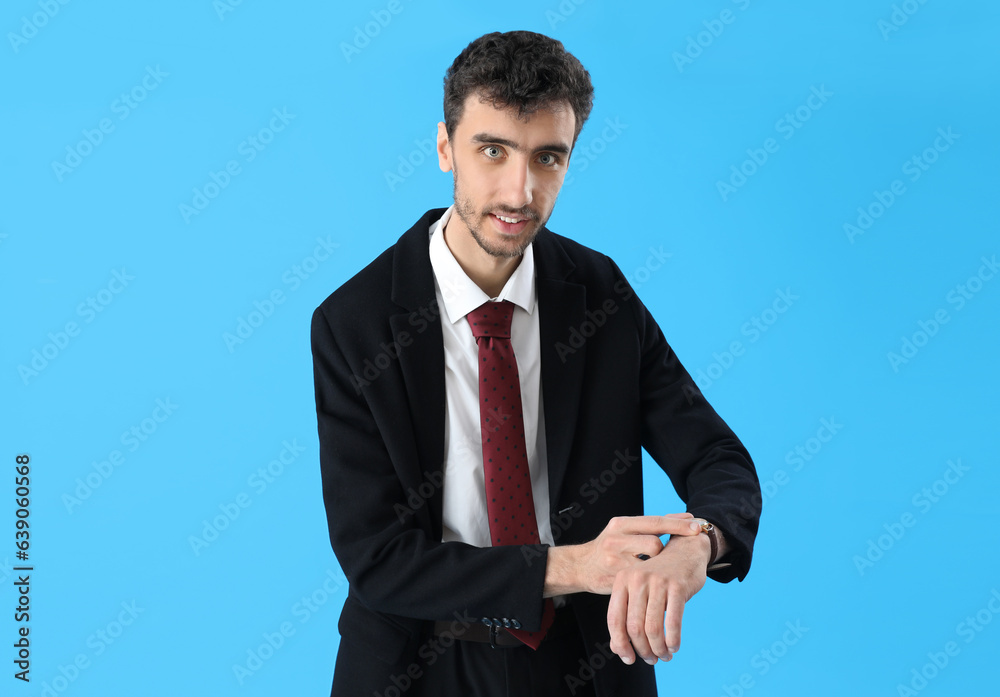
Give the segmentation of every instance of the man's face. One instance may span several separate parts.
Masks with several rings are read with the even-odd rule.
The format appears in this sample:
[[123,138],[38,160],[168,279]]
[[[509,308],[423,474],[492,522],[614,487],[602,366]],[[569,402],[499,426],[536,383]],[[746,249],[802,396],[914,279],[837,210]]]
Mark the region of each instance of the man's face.
[[518,120],[515,109],[497,109],[474,94],[467,97],[461,118],[450,142],[443,123],[439,124],[438,147],[439,163],[443,171],[453,171],[455,194],[455,210],[462,224],[458,234],[469,234],[481,250],[493,257],[509,258],[521,255],[550,217],[566,173],[575,130],[575,116],[567,103],[534,112],[527,121]]

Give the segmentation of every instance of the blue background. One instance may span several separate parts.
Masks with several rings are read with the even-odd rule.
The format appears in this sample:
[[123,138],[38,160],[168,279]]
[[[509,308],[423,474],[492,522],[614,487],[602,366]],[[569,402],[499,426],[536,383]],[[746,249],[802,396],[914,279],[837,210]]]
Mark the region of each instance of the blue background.
[[[385,2],[99,3],[11,0],[3,8],[0,269],[5,288],[0,359],[3,402],[0,660],[4,695],[327,695],[339,639],[335,623],[347,588],[328,543],[321,497],[308,328],[313,307],[390,244],[428,208],[451,204],[452,181],[428,155],[441,113],[443,72],[468,41],[491,30],[531,29],[559,38],[590,70],[597,96],[549,227],[610,255],[629,277],[704,393],[749,447],[765,487],[764,511],[752,569],[744,584],[708,584],[686,608],[683,650],[656,672],[664,695],[881,695],[990,693],[1000,635],[1000,564],[996,563],[997,410],[1000,280],[986,263],[1000,253],[997,226],[998,5],[988,2],[715,0],[614,4],[597,0],[530,3]],[[31,684],[14,680],[14,457],[31,456]],[[647,459],[647,512],[669,512],[681,507],[665,476]],[[259,666],[247,658],[284,624],[292,630]],[[277,289],[283,302],[252,316]],[[877,204],[896,179],[906,191]],[[953,653],[939,670],[928,655],[946,651]],[[194,214],[195,190],[213,196]],[[205,531],[220,514],[227,527]],[[101,466],[117,449],[123,462]],[[219,175],[234,160],[239,174]]]

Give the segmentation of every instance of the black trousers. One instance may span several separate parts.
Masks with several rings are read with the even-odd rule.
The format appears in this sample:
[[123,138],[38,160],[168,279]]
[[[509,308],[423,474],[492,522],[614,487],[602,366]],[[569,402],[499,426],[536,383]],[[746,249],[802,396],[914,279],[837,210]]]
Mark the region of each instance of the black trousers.
[[602,620],[606,612],[601,606],[557,609],[557,620],[536,652],[524,645],[491,648],[489,644],[460,638],[462,621],[455,623],[458,628],[435,637],[427,631],[412,637],[395,664],[384,663],[401,645],[385,645],[383,652],[368,636],[366,640],[341,637],[330,697],[595,697],[595,679],[614,685],[613,695],[624,697],[656,697],[655,669],[641,661],[625,667],[611,651],[606,641],[585,647],[576,618],[578,612],[596,622],[596,609]]
[[557,636],[547,636],[536,651],[524,645],[493,648],[487,643],[458,640],[442,652],[434,664],[426,667],[422,675],[406,693],[409,697],[594,697],[593,681],[580,679],[582,661],[585,666],[588,657],[571,608],[559,610],[561,629]]

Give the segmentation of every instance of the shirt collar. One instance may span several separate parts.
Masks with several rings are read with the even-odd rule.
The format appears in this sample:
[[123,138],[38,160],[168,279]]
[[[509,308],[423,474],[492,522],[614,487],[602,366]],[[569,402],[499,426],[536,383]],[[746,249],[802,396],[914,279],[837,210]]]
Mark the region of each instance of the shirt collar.
[[454,210],[453,204],[446,211],[441,218],[432,224],[429,231],[430,241],[429,254],[436,282],[442,297],[449,321],[453,324],[461,320],[470,312],[489,300],[508,300],[531,314],[536,303],[536,293],[532,243],[525,249],[521,261],[496,298],[491,298],[468,277],[455,258],[444,239],[443,229]]

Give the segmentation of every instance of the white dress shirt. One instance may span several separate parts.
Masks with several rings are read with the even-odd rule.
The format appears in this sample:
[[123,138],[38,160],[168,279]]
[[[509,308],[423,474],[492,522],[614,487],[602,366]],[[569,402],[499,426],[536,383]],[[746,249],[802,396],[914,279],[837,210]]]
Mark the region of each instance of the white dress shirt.
[[449,248],[442,232],[454,210],[453,205],[430,228],[429,254],[435,278],[436,297],[441,311],[445,365],[446,398],[442,541],[460,541],[479,547],[491,546],[486,504],[482,454],[477,343],[465,318],[468,313],[489,300],[508,300],[515,305],[511,329],[511,342],[517,363],[524,419],[524,430],[535,512],[541,542],[554,545],[550,519],[546,448],[541,388],[540,333],[532,245],[526,248],[520,263],[496,298],[491,298],[466,275]]

